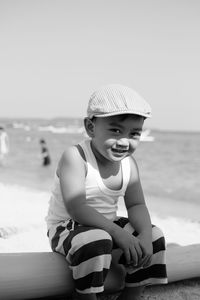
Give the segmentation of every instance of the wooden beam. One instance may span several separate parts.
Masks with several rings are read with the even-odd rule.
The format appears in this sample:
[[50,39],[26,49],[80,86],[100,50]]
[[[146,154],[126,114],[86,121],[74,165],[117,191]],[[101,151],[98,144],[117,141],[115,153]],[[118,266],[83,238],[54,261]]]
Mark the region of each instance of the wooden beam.
[[[72,294],[74,286],[70,270],[64,256],[57,253],[46,252],[42,253],[34,253],[0,253],[0,299],[10,300],[35,299],[45,297],[57,297],[60,295],[68,296]],[[189,278],[200,277],[200,244],[196,245],[193,245],[181,247],[182,246],[169,247],[167,250],[167,269],[169,282],[181,280]],[[105,292],[108,293],[116,292],[123,288],[123,281],[124,275],[122,267],[114,263],[106,279],[105,286]]]
[[192,244],[194,245],[182,246],[178,246],[168,247],[167,252],[166,261],[167,259],[167,265],[168,281],[171,282],[178,281],[191,278],[200,277],[200,244]]
[[[0,254],[0,299],[4,300],[29,299],[35,299],[45,297],[50,297],[62,295],[68,296],[72,294],[74,286],[70,270],[64,256],[57,253],[47,252],[42,253],[16,253]],[[113,265],[106,279],[105,285],[105,289],[109,294],[123,287],[123,270],[121,266]]]

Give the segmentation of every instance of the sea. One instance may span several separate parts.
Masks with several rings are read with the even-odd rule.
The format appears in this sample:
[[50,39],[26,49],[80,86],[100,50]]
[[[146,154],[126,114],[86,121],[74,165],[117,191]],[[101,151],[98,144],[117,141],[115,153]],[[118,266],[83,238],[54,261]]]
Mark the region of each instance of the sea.
[[[200,132],[181,132],[157,130],[151,130],[146,139],[143,140],[134,154],[139,168],[142,185],[146,195],[162,198],[169,198],[179,200],[183,203],[188,202],[194,202],[200,205]],[[46,190],[51,182],[54,171],[60,157],[68,145],[75,144],[85,138],[85,133],[82,120],[75,118],[67,119],[53,119],[49,120],[39,119],[0,119],[0,123],[5,127],[9,137],[10,143],[10,151],[5,168],[0,168],[0,180],[12,175],[14,181],[18,176],[18,180],[33,181],[32,184]],[[39,141],[41,138],[45,139],[48,147],[52,162],[51,166],[45,169],[41,167],[40,146]]]
[[[187,219],[192,224],[198,225],[199,234],[200,232],[200,217],[199,213],[200,205],[200,132],[187,132],[160,130],[145,128],[141,141],[134,155],[138,165],[143,189],[146,201],[152,211],[156,213],[155,218],[168,217],[168,225],[170,217],[175,227],[177,218],[182,220],[183,224],[179,222],[179,230]],[[10,151],[3,166],[0,166],[0,182],[3,186],[8,185],[14,187],[24,187],[42,192],[47,192],[51,190],[56,167],[63,152],[69,145],[75,144],[86,138],[86,134],[84,128],[82,119],[76,118],[34,119],[0,119],[0,125],[4,127],[9,137],[10,145]],[[51,158],[51,165],[44,167],[42,164],[40,144],[40,139],[45,139]],[[34,201],[34,197],[27,197],[26,202]]]

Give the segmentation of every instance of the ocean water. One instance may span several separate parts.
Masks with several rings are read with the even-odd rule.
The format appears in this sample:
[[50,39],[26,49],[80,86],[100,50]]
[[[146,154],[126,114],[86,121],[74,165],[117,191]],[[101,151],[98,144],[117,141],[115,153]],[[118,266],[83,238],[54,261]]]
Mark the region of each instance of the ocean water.
[[[10,119],[5,120],[0,120],[0,124],[5,126],[10,139],[10,152],[5,167],[0,168],[0,181],[4,182],[8,180],[12,182],[18,181],[22,183],[29,184],[46,190],[50,187],[53,179],[53,175],[58,161],[63,151],[68,145],[76,143],[85,138],[82,119],[58,119],[48,120],[36,119],[22,119],[18,120]],[[145,195],[148,197],[156,197],[162,199],[168,198],[185,202],[195,203],[200,205],[200,156],[199,152],[200,148],[200,133],[194,132],[175,132],[151,130],[150,136],[154,137],[154,141],[148,142],[142,141],[139,146],[134,155],[137,161],[139,167],[141,180]],[[39,138],[45,138],[51,156],[52,162],[51,167],[43,168],[41,164]]]

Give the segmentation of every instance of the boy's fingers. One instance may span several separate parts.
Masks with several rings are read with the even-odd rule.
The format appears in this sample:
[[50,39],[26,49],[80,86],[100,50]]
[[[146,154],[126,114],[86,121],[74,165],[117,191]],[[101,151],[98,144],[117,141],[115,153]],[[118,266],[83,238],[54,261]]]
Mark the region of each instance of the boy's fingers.
[[141,260],[143,255],[143,252],[141,248],[140,244],[137,244],[135,248],[137,253],[138,259],[138,264]]
[[127,264],[130,264],[131,258],[129,250],[124,250],[124,254],[126,261]]
[[[132,253],[136,253],[137,256],[136,261],[136,265],[140,264],[141,259],[142,261],[143,251],[139,242],[137,241],[136,240],[133,248],[132,246]],[[132,260],[133,262],[134,260],[134,256]]]
[[148,267],[149,266],[151,262],[152,256],[145,256],[141,262],[141,266],[146,267]]
[[131,253],[131,262],[129,262],[135,266],[137,266],[139,262],[139,259],[138,254],[135,248],[136,247],[130,249]]
[[146,257],[148,258],[144,261],[143,266],[146,267],[147,267],[151,264],[152,256],[148,256],[150,257]]

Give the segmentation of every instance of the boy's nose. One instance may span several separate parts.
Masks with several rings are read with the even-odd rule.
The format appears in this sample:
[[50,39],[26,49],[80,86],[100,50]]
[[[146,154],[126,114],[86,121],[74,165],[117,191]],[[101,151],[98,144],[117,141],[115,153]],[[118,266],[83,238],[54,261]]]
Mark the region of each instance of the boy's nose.
[[129,147],[129,143],[127,139],[126,138],[122,138],[122,139],[117,140],[117,146],[121,148],[128,148]]

